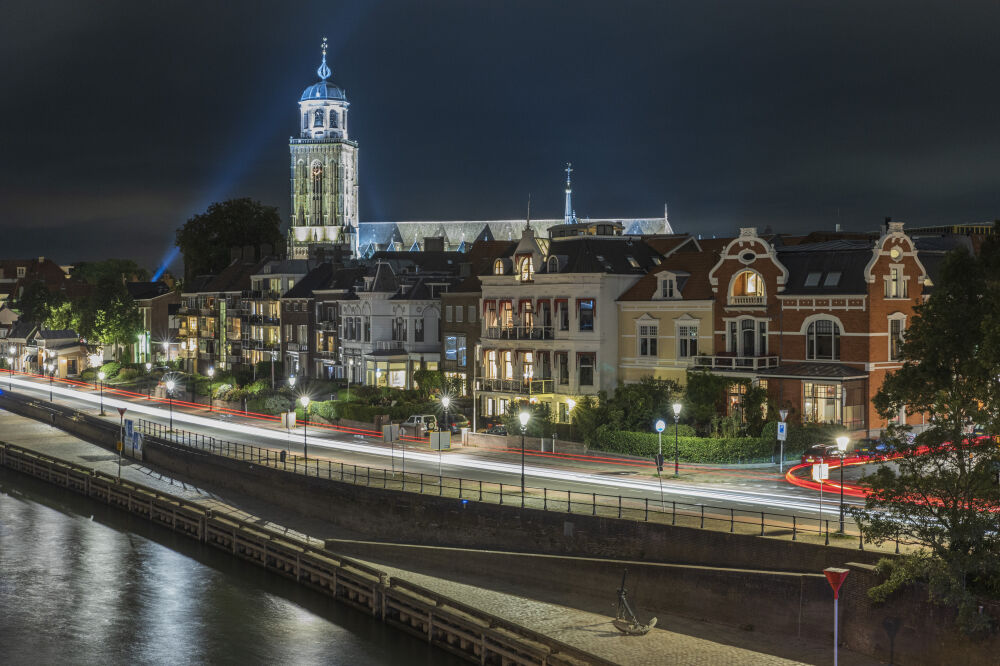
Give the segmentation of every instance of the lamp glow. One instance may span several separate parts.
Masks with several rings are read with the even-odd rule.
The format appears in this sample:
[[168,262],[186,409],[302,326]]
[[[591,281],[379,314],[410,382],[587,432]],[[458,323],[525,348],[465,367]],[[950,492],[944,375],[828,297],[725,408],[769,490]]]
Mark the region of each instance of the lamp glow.
[[300,398],[300,402],[303,407],[304,408],[308,408],[308,407],[310,403],[310,398],[307,396],[301,396]]
[[846,436],[840,436],[836,438],[836,443],[838,448],[841,453],[846,452],[847,447],[850,439]]
[[530,417],[529,413],[525,411],[520,412],[518,417],[522,427],[526,427]]
[[672,408],[675,417],[680,415],[682,408],[682,404],[680,403],[673,403]]
[[450,398],[447,396],[445,396],[441,398],[441,402],[442,406],[447,410],[450,404]]
[[106,374],[102,371],[98,373],[98,379],[103,382],[106,376]]

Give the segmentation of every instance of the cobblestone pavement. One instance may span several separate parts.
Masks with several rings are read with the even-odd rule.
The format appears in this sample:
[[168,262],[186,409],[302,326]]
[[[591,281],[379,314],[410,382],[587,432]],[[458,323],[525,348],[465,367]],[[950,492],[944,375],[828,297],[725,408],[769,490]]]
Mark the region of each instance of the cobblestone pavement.
[[[390,574],[447,595],[463,603],[512,621],[614,662],[631,666],[659,665],[826,664],[832,660],[829,647],[760,634],[674,616],[661,617],[657,628],[644,637],[624,637],[610,624],[611,600],[608,617],[383,565],[374,564]],[[238,496],[228,491],[218,493],[165,475],[125,458],[120,469],[122,478],[154,488],[287,534],[322,545],[322,540],[308,535],[320,535],[326,538],[352,538],[361,536],[340,530],[323,521],[294,516],[251,498]],[[0,440],[8,442],[113,475],[118,472],[118,454],[81,440],[44,424],[0,410]],[[879,662],[842,650],[840,662],[848,666],[875,664]]]

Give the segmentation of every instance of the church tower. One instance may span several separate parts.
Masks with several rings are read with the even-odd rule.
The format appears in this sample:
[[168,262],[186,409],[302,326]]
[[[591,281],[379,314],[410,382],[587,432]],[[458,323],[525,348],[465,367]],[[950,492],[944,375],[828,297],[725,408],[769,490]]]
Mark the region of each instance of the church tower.
[[289,143],[291,162],[291,221],[288,240],[288,257],[295,259],[308,259],[321,249],[330,257],[337,248],[357,258],[358,202],[358,144],[348,138],[348,104],[344,91],[329,81],[331,71],[326,63],[327,41],[324,37],[322,45],[322,62],[317,71],[319,81],[305,89],[299,101],[300,138],[291,138]]

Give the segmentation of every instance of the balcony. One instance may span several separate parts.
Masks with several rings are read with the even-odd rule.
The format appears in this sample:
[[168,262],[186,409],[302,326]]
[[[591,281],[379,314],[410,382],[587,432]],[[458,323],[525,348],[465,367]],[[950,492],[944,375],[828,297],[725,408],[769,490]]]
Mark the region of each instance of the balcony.
[[756,356],[716,355],[712,356],[702,355],[694,358],[694,367],[717,370],[754,371],[777,367],[779,363],[779,356]]
[[404,351],[404,342],[399,340],[382,340],[373,342],[373,351]]
[[524,395],[550,394],[554,392],[555,380],[551,379],[541,379],[519,380],[495,379],[482,378],[478,380],[479,384],[479,390],[484,391],[519,394]]
[[728,300],[728,306],[764,306],[764,295],[731,295]]
[[246,317],[249,324],[254,325],[276,326],[280,325],[280,320],[279,318],[267,316],[259,314],[251,314]]
[[515,326],[511,327],[486,327],[486,339],[511,340],[550,340],[554,339],[554,327],[550,326]]
[[241,296],[243,299],[256,300],[277,300],[280,296],[277,290],[245,290],[241,292]]

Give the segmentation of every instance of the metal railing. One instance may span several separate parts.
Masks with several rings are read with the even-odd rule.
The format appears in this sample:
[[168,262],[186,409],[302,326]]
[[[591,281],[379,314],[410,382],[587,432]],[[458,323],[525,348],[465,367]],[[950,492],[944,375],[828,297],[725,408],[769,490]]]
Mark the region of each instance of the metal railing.
[[[652,522],[766,537],[786,537],[794,541],[807,537],[829,545],[831,538],[857,540],[858,549],[864,550],[864,542],[851,517],[845,516],[845,534],[836,533],[838,518],[836,504],[830,511],[830,517],[815,518],[704,504],[694,504],[656,498],[586,492],[531,486],[494,482],[405,471],[405,449],[393,458],[392,468],[378,468],[315,457],[305,458],[289,452],[224,440],[174,428],[172,432],[164,424],[138,419],[136,428],[146,436],[211,454],[261,465],[285,472],[372,488],[409,492],[491,504],[521,507],[574,515],[587,515],[645,522]],[[834,533],[830,532],[830,522],[834,522]]]
[[528,395],[553,393],[554,389],[554,379],[548,379],[514,380],[502,379],[480,378],[480,382],[479,389],[485,391],[524,394]]
[[491,339],[541,340],[550,340],[554,339],[554,326],[525,326],[497,327],[491,326],[486,328],[486,338]]

